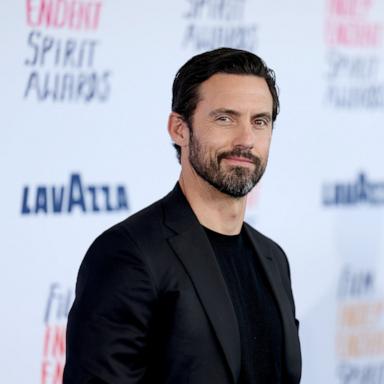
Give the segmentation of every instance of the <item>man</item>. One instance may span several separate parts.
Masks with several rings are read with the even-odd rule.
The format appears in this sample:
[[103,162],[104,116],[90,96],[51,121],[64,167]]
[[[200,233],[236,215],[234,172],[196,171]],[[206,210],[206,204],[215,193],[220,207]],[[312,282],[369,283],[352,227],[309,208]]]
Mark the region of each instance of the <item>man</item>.
[[133,383],[208,384],[238,383],[243,384],[295,384],[300,382],[301,362],[298,332],[287,259],[280,247],[244,222],[246,195],[260,179],[266,167],[274,120],[278,114],[279,104],[273,73],[260,58],[246,51],[222,48],[195,56],[180,69],[174,80],[172,110],[169,119],[168,130],[176,148],[181,165],[181,172],[178,184],[166,197],[106,231],[92,244],[80,267],[74,304],[68,319],[67,358],[63,384],[88,383],[129,384]]

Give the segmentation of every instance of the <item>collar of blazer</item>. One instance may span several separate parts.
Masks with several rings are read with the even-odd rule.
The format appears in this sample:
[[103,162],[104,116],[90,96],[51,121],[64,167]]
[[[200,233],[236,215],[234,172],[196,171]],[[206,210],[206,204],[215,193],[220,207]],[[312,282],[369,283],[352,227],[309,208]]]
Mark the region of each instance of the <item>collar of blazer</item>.
[[[222,274],[207,236],[177,183],[175,187],[163,200],[165,224],[175,232],[175,236],[169,238],[169,243],[185,267],[189,275],[218,339],[232,374],[235,383],[240,374],[241,357],[240,336],[235,312]],[[275,251],[269,242],[260,234],[247,224],[245,224],[246,231],[255,249],[277,302],[281,315],[284,334],[286,367],[288,376],[297,377],[299,349],[299,345],[293,307],[284,288],[278,268],[273,254],[279,250],[277,245]]]

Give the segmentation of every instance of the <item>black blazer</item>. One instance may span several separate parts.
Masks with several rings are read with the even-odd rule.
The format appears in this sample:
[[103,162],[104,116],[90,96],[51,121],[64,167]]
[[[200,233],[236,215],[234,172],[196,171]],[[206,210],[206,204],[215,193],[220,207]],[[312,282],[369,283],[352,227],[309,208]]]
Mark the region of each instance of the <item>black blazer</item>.
[[[63,384],[97,383],[122,384],[144,383],[149,384],[235,384],[239,376],[240,368],[240,337],[235,312],[224,280],[207,237],[178,185],[164,198],[109,229],[96,239],[88,251],[80,267],[76,289],[76,298],[69,315],[67,329],[67,354]],[[284,253],[278,245],[245,223],[246,232],[249,236],[263,267],[280,310],[284,334],[285,374],[287,384],[299,384],[301,371],[301,357],[294,303],[291,288],[288,263]]]

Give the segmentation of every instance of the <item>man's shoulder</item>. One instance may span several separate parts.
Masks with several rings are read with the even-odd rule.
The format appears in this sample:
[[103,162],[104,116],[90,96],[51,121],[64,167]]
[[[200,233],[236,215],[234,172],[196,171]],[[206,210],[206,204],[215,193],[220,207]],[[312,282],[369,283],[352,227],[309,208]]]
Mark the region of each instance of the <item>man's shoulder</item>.
[[111,256],[125,255],[142,254],[144,249],[156,247],[164,238],[162,234],[165,230],[162,224],[163,218],[162,198],[107,229],[97,236],[90,246],[88,250],[86,258],[92,257],[93,261],[98,258],[105,260],[109,259],[108,255]]
[[148,238],[155,233],[158,233],[161,229],[163,221],[163,211],[162,202],[164,198],[158,200],[146,207],[140,210],[114,225],[105,231],[101,236],[108,236],[109,234],[119,232],[124,233],[133,239],[137,240],[144,236]]
[[128,249],[136,249],[143,253],[151,254],[155,250],[164,249],[165,242],[170,236],[175,234],[175,230],[172,226],[173,220],[176,211],[176,224],[181,224],[188,211],[187,203],[183,201],[183,195],[177,183],[176,186],[167,195],[133,214],[127,218],[109,228],[99,235],[92,244],[91,248],[114,250],[115,253],[121,250]]

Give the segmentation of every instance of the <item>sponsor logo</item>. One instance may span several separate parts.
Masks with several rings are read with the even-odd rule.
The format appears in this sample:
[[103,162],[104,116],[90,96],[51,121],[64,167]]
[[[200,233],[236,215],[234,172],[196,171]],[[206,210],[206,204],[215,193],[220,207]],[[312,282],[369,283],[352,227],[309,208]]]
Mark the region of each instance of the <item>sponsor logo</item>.
[[39,28],[43,27],[48,28],[74,30],[93,31],[97,30],[99,26],[102,7],[102,2],[95,0],[45,0],[25,0],[26,12],[27,26],[33,28]]
[[66,340],[66,325],[68,314],[74,298],[74,293],[72,289],[62,287],[59,283],[55,282],[50,285],[44,316],[44,324],[45,328],[43,338],[43,347],[41,367],[41,384],[62,384],[63,371],[65,362]]
[[384,204],[384,181],[378,182],[370,181],[365,173],[361,172],[357,177],[355,181],[347,182],[328,183],[323,186],[323,204],[326,206],[353,206],[361,204],[376,205],[380,205]]
[[376,11],[375,7],[381,1],[373,0],[328,0],[327,9],[327,15],[325,33],[326,42],[328,46],[361,47],[380,47],[383,41],[383,26],[379,18],[374,17]]
[[191,48],[196,51],[203,51],[225,46],[234,48],[245,49],[251,51],[255,50],[257,41],[257,27],[255,23],[247,23],[245,19],[248,0],[228,0],[224,1],[210,0],[187,0],[188,8],[183,16],[187,23],[184,34],[182,45],[185,48]]
[[340,274],[338,292],[338,304],[336,336],[335,345],[338,362],[336,376],[339,383],[346,384],[378,384],[384,382],[384,330],[383,326],[384,314],[384,299],[378,296],[375,289],[376,273],[368,267],[362,269],[352,265],[346,265]]
[[326,77],[325,101],[327,105],[339,109],[382,109],[384,105],[384,83],[383,78],[381,52],[383,45],[384,26],[380,14],[381,1],[375,0],[328,0],[325,24],[325,43],[328,50],[326,57],[327,68]]
[[24,186],[22,190],[21,209],[21,215],[58,214],[70,214],[74,212],[87,213],[112,212],[126,211],[129,210],[129,206],[126,187],[122,185],[113,186],[108,184],[85,184],[79,172],[71,174],[67,185],[38,185],[34,187],[28,186]]
[[[103,9],[101,1],[83,0],[41,0],[37,1],[25,0],[26,23],[30,30],[27,37],[27,51],[24,62],[25,67],[28,72],[24,90],[24,99],[28,100],[78,103],[103,102],[109,100],[111,89],[111,70],[97,67],[98,54],[101,46],[101,41],[95,37],[99,27]],[[62,30],[69,31],[72,36],[63,35]],[[78,35],[84,36],[85,31],[87,37],[78,37]]]

